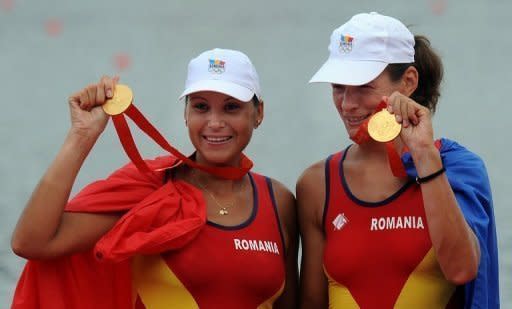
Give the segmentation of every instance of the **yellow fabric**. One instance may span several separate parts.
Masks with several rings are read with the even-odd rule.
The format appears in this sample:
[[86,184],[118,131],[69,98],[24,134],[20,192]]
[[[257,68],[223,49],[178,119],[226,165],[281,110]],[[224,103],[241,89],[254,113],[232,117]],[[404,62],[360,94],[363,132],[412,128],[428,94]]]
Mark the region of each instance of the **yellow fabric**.
[[329,308],[332,309],[342,308],[345,309],[351,309],[360,308],[359,306],[348,289],[348,288],[332,279],[324,268],[324,271],[328,279]]
[[160,309],[177,308],[184,309],[199,308],[193,297],[168,266],[165,262],[162,257],[158,255],[152,256],[139,256],[135,257],[132,265],[134,289],[135,289],[147,309]]
[[[407,309],[411,308],[418,309],[427,309],[446,308],[447,305],[455,291],[457,287],[446,280],[441,270],[433,248],[431,248],[417,267],[410,275],[396,301],[394,308],[399,309]],[[332,279],[324,268],[324,271],[328,279],[329,308],[333,309],[342,308],[360,308],[356,301],[353,297],[348,288]]]
[[433,248],[431,248],[422,261],[411,274],[404,286],[396,302],[395,308],[409,308],[426,309],[445,308],[455,291],[456,286],[446,280],[438,262]]

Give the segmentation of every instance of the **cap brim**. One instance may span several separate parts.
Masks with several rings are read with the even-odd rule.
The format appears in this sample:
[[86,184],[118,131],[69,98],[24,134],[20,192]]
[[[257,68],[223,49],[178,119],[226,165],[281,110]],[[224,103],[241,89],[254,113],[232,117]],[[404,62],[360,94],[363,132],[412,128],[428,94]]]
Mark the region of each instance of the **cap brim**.
[[366,84],[376,78],[383,72],[387,65],[387,63],[375,61],[357,61],[343,60],[331,58],[326,61],[323,65],[311,79],[309,83],[318,83],[322,82],[336,84],[357,86]]
[[244,102],[247,102],[251,100],[255,94],[254,92],[247,88],[231,82],[222,80],[203,80],[195,83],[186,88],[179,98],[180,99],[188,95],[196,92],[205,91],[210,91],[222,93],[226,95],[230,96]]

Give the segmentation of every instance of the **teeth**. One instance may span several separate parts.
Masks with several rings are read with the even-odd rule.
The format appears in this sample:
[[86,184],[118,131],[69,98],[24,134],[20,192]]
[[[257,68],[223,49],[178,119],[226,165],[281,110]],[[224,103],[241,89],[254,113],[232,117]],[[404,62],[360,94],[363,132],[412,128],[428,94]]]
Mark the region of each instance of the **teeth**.
[[369,116],[367,115],[363,116],[357,117],[345,117],[345,118],[349,123],[354,124],[358,124],[363,121]]
[[360,117],[347,117],[346,119],[350,121],[351,122],[357,122],[365,119],[366,117],[367,116],[362,116]]
[[217,143],[221,143],[226,141],[230,139],[232,137],[226,136],[228,137],[213,137],[205,136],[205,138],[208,142]]

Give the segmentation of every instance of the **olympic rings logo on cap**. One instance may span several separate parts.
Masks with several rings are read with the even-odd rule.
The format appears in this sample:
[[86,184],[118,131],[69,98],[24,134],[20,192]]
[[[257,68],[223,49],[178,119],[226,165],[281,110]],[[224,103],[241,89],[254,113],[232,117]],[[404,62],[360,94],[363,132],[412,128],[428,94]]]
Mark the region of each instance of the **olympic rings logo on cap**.
[[225,72],[225,61],[223,61],[216,59],[209,59],[209,66],[208,71],[212,73],[214,73],[221,74]]
[[347,53],[351,52],[352,48],[353,37],[346,35],[341,34],[340,39],[339,48],[342,52]]

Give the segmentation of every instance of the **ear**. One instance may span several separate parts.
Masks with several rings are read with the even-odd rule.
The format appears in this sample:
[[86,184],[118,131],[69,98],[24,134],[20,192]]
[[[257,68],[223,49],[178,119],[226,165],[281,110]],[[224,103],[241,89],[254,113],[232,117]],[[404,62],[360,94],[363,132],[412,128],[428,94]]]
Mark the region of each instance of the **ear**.
[[262,123],[264,116],[264,102],[262,101],[260,101],[256,110],[256,112],[255,123],[254,128],[258,128],[261,123]]
[[417,70],[414,66],[409,66],[405,71],[401,79],[400,92],[405,95],[408,96],[412,95],[417,88],[418,86],[419,78],[419,74]]
[[186,103],[185,104],[184,113],[183,117],[184,115],[184,121],[186,128],[188,125],[187,121],[188,117],[188,105],[190,104]]

